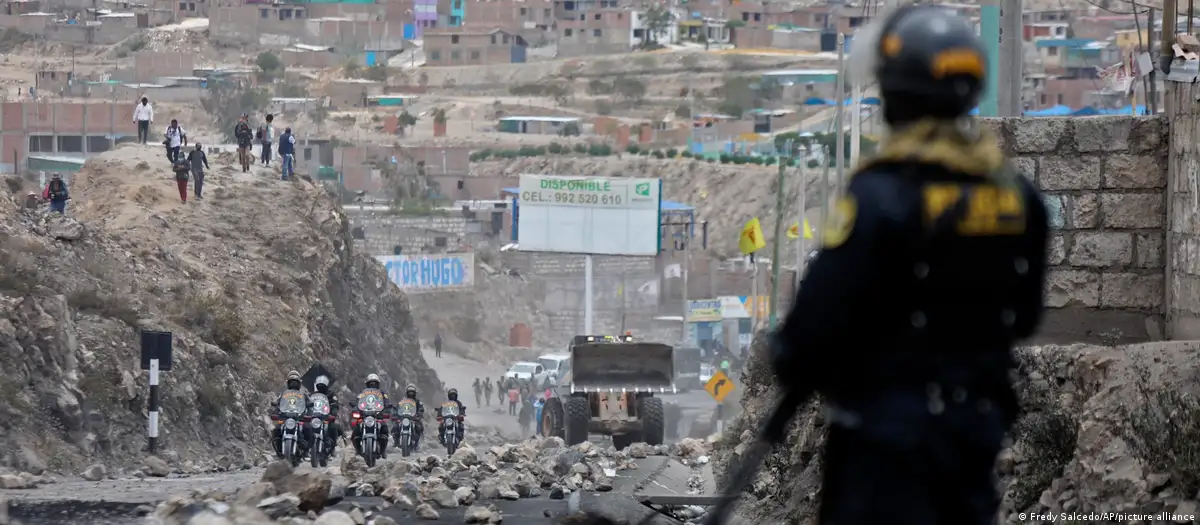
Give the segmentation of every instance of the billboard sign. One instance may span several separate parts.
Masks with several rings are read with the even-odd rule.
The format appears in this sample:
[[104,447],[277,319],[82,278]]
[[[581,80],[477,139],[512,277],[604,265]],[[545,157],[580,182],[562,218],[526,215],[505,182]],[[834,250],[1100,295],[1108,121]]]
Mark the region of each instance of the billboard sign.
[[758,312],[758,317],[765,317],[770,311],[769,296],[759,296],[757,301],[753,301],[751,296],[721,296],[719,299],[722,317],[726,319],[732,319],[749,318],[754,317],[755,303],[757,302]]
[[519,201],[521,209],[518,231],[519,247],[524,251],[619,255],[656,256],[660,249],[660,216],[662,183],[660,179],[618,178],[570,176],[521,175]]
[[720,300],[716,299],[706,299],[702,300],[688,300],[688,322],[707,322],[720,321],[722,318],[722,304]]
[[474,253],[457,253],[455,254],[440,254],[375,256],[386,268],[389,280],[406,292],[456,290],[474,287]]

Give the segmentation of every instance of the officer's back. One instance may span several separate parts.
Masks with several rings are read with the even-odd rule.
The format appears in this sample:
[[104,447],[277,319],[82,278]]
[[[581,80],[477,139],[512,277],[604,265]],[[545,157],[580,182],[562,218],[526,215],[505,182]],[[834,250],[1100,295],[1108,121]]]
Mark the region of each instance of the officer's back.
[[891,131],[876,154],[855,173],[822,233],[822,249],[810,266],[774,347],[775,371],[782,385],[796,393],[821,392],[834,407],[824,466],[821,523],[842,525],[973,524],[993,523],[998,505],[991,474],[1004,435],[1019,411],[1009,380],[1014,343],[1032,334],[1041,320],[1047,233],[1046,212],[1036,188],[1006,162],[995,138],[967,118],[985,85],[986,55],[970,24],[933,6],[910,6],[883,18],[881,25],[856,34],[855,53],[866,53],[883,99],[883,116]]

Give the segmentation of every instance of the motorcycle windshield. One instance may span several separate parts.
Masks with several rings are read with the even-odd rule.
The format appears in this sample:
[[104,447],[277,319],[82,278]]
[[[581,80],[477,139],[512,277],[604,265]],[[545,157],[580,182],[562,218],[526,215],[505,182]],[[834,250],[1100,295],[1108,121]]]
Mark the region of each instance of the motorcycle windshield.
[[396,410],[397,414],[401,416],[406,416],[415,417],[417,413],[417,406],[415,402],[411,400],[404,400],[399,403]]
[[375,389],[366,389],[359,394],[358,399],[358,409],[365,414],[376,414],[383,411],[384,407],[384,397],[382,391]]
[[459,415],[459,408],[457,403],[444,403],[441,409],[441,413],[443,417],[450,417]]
[[310,410],[310,415],[317,417],[325,417],[330,415],[331,407],[328,397],[323,394],[312,394],[309,399],[311,407]]
[[279,399],[278,410],[281,416],[288,418],[297,418],[302,416],[307,408],[304,396],[301,392],[293,390],[288,390],[283,393]]

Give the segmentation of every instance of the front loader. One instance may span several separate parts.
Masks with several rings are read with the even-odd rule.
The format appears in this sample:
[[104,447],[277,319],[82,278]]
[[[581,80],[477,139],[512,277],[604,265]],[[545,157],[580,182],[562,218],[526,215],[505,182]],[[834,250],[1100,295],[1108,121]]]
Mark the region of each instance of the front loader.
[[570,346],[571,358],[566,372],[560,378],[560,382],[542,410],[543,435],[562,437],[570,446],[587,440],[589,434],[610,435],[618,450],[638,441],[654,445],[663,444],[665,437],[665,417],[663,401],[654,394],[676,392],[673,353],[673,346],[659,343],[634,342],[631,336],[576,336]]

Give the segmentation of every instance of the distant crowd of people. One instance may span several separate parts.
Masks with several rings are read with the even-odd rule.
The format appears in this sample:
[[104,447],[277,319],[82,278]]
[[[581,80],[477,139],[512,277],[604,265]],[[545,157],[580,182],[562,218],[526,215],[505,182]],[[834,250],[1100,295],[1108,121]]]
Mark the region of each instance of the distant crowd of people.
[[476,378],[472,385],[474,392],[477,406],[490,406],[493,392],[497,395],[498,405],[504,406],[506,400],[509,416],[516,416],[524,434],[528,435],[534,422],[536,410],[545,399],[550,397],[552,385],[548,377],[543,379],[542,384],[537,384],[531,379],[514,378],[501,376],[493,383],[490,378]]

